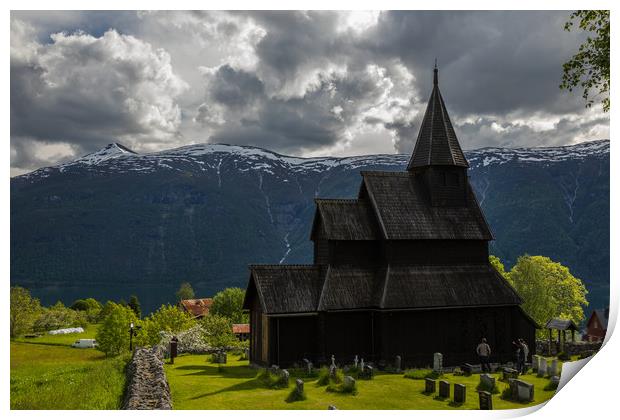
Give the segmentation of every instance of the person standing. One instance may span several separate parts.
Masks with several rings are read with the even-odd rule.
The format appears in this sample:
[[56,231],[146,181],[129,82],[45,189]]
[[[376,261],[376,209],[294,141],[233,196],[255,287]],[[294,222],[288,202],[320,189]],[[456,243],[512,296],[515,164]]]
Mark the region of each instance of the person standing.
[[526,374],[527,373],[527,369],[526,364],[528,359],[529,353],[529,348],[527,344],[524,339],[519,339],[519,340],[521,344],[521,354],[522,362],[521,366],[522,368],[521,372],[522,374]]
[[520,374],[522,370],[521,362],[522,358],[521,356],[522,352],[522,347],[520,342],[518,338],[517,340],[512,342],[513,347],[515,352],[515,359],[516,369]]
[[481,343],[477,347],[476,351],[478,355],[480,361],[481,367],[483,372],[490,372],[491,370],[489,360],[491,353],[491,348],[487,343],[486,338],[482,338]]

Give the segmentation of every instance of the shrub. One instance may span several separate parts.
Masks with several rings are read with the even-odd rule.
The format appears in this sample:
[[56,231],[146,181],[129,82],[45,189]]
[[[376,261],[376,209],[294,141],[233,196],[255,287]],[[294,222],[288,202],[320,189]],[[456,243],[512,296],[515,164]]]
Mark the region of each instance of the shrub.
[[559,384],[554,382],[550,380],[545,386],[543,389],[546,391],[558,390],[557,389]]
[[96,339],[98,343],[98,348],[108,356],[115,356],[121,354],[129,349],[129,331],[130,323],[135,323],[137,319],[134,312],[126,306],[109,302],[109,313],[103,321],[96,334]]
[[264,387],[272,389],[277,389],[286,388],[290,385],[285,382],[284,376],[277,375],[273,373],[267,368],[258,373],[257,379]]
[[235,346],[238,342],[232,331],[232,324],[229,319],[223,316],[215,314],[209,314],[203,318],[201,324],[205,330],[206,340],[209,346],[215,348],[222,348]]
[[10,337],[12,338],[28,332],[32,330],[33,326],[41,311],[41,307],[38,299],[32,298],[28,290],[18,286],[10,287]]
[[418,380],[422,380],[427,378],[432,379],[437,379],[443,376],[442,374],[431,369],[412,369],[405,371],[404,377],[410,379]]
[[358,393],[357,386],[356,382],[348,383],[344,382],[337,384],[331,384],[327,386],[326,391],[330,392],[355,395]]
[[477,386],[476,389],[478,391],[485,391],[489,392],[493,394],[497,394],[500,393],[500,392],[498,387],[496,383],[493,388],[481,381]]
[[331,384],[339,384],[343,382],[344,377],[342,371],[336,368],[336,373],[334,377],[331,376],[329,368],[325,366],[322,366],[318,373],[317,386],[325,386]]
[[143,327],[138,340],[141,345],[146,345],[151,346],[160,343],[162,340],[161,332],[167,332],[175,335],[190,329],[196,325],[196,321],[193,320],[190,315],[176,306],[168,305],[162,305],[157,311],[153,313],[143,321]]
[[204,329],[200,324],[196,324],[188,329],[177,334],[175,334],[169,331],[160,331],[159,335],[160,337],[159,345],[167,352],[168,346],[173,336],[176,336],[178,340],[177,349],[178,353],[203,354],[208,353],[210,349],[206,341],[206,333]]
[[33,329],[40,332],[63,328],[78,327],[85,327],[88,322],[86,314],[81,311],[76,311],[66,307],[60,302],[48,308],[43,308],[40,313],[34,324]]
[[557,354],[557,358],[562,361],[566,361],[570,360],[570,356],[565,352],[561,352]]

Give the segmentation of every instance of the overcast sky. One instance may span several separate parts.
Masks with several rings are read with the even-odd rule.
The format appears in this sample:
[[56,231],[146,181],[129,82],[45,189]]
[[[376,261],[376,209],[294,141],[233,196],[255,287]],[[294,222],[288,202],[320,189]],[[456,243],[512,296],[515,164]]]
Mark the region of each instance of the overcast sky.
[[580,95],[559,90],[563,63],[575,53],[584,35],[562,30],[570,12],[410,12],[11,12],[11,175],[62,162],[97,150],[115,140],[138,152],[156,151],[193,143],[214,142],[260,146],[285,154],[304,156],[411,152],[432,85],[432,64],[437,57],[440,71],[440,88],[463,149],[496,146],[562,145],[609,137],[609,116],[597,106],[587,110]]

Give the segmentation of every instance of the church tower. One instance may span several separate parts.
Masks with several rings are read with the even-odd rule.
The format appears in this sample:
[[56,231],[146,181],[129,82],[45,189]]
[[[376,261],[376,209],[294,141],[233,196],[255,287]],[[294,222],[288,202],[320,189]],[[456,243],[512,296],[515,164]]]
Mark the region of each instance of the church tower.
[[461,207],[466,205],[467,191],[467,173],[468,163],[463,153],[455,133],[439,89],[438,80],[438,70],[435,65],[434,71],[433,88],[419,132],[413,153],[408,164],[407,170],[413,173],[421,174],[433,206]]

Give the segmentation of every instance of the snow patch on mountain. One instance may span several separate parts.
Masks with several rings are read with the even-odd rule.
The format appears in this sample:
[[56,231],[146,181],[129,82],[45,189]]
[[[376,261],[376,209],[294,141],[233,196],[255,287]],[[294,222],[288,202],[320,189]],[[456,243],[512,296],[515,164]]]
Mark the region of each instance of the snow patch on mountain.
[[[284,171],[289,173],[329,172],[338,168],[350,170],[363,167],[376,166],[405,167],[409,159],[409,155],[397,154],[390,155],[386,154],[348,157],[318,157],[306,158],[287,156],[256,147],[219,144],[196,144],[158,152],[138,154],[118,143],[113,143],[100,150],[68,163],[53,167],[43,168],[16,178],[32,180],[48,178],[51,174],[86,170],[92,173],[121,173],[134,172],[146,174],[160,170],[205,172],[208,167],[215,172],[221,186],[222,163],[233,166],[235,170],[242,172],[254,171],[278,177]],[[486,167],[490,165],[500,165],[510,162],[541,162],[548,163],[574,159],[580,160],[593,155],[601,156],[609,154],[610,140],[598,140],[569,146],[530,148],[484,148],[465,152],[471,168]]]

